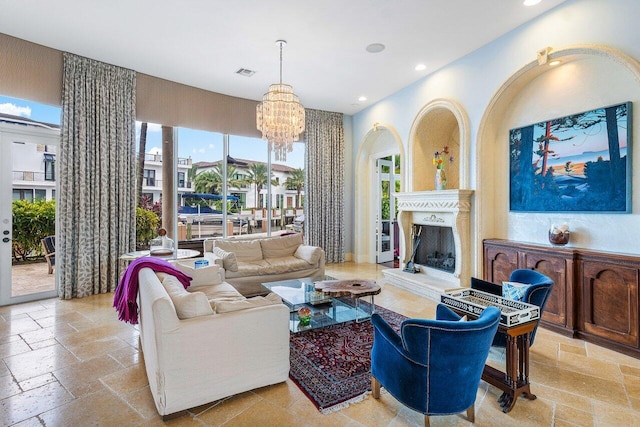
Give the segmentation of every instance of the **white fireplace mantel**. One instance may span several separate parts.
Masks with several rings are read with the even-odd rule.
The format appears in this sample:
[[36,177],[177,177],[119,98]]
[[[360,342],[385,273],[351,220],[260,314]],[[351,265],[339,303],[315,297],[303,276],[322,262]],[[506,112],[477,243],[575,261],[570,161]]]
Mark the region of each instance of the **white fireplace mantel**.
[[[471,250],[470,217],[472,190],[443,190],[439,191],[426,191],[394,194],[398,203],[398,220],[400,231],[400,252],[401,268],[384,270],[385,279],[396,286],[401,287],[417,294],[439,301],[441,293],[449,289],[468,285],[470,279],[471,263]],[[413,247],[411,232],[413,224],[447,227],[451,227],[453,233],[456,256],[454,273],[450,273],[425,266],[418,266],[420,272],[415,274],[402,271],[412,255]]]

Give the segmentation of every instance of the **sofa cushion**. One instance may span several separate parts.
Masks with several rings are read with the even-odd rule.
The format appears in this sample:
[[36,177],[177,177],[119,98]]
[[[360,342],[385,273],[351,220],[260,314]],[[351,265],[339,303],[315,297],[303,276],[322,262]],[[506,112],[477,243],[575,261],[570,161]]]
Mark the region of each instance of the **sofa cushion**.
[[303,260],[312,265],[317,265],[322,255],[322,251],[321,248],[314,246],[301,245],[297,249],[294,254],[294,256]]
[[194,268],[195,262],[200,260],[204,260],[206,258],[193,258],[195,259],[175,260],[170,261],[174,266],[184,273],[192,277],[191,286],[195,287],[200,286],[218,284],[222,282],[222,278],[220,272],[220,267],[211,263],[206,267]]
[[243,300],[229,301],[220,301],[215,303],[215,309],[217,313],[222,313],[253,308],[257,307],[277,304],[281,304],[282,302],[281,298],[272,292],[265,297],[259,296]]
[[238,270],[235,272],[230,272],[225,276],[228,278],[232,278],[252,276],[257,276],[263,274],[263,270],[269,267],[269,263],[264,260],[258,260],[260,261],[246,262],[238,261]]
[[205,315],[209,315],[214,313],[207,297],[203,292],[188,292],[174,275],[166,275],[162,283],[169,296],[172,301],[179,319],[186,319]]
[[279,258],[289,256],[293,256],[299,246],[303,243],[301,234],[294,234],[281,237],[276,237],[260,240],[263,257],[264,259],[275,258]]
[[263,259],[262,249],[259,240],[219,240],[215,242],[215,246],[227,252],[231,252],[235,253],[237,260],[245,262],[259,261]]
[[207,298],[210,303],[220,300],[240,300],[245,299],[232,285],[226,282],[221,283],[216,285],[210,285],[198,287],[193,289],[189,288],[190,291],[195,291],[202,292]]
[[222,260],[222,265],[225,270],[232,271],[238,271],[237,257],[234,252],[229,252],[217,247],[213,247],[213,253]]
[[309,263],[303,259],[297,258],[293,256],[285,256],[287,257],[274,258],[270,258],[265,261],[269,264],[268,267],[264,268],[260,270],[260,274],[266,275],[267,274],[279,274],[294,271],[309,269]]

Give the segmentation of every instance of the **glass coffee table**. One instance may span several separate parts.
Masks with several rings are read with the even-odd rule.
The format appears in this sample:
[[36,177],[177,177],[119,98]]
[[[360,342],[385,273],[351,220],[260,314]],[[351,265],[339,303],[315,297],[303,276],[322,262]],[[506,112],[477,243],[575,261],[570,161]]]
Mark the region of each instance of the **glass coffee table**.
[[[370,318],[373,305],[368,308],[366,304],[356,303],[356,298],[330,296],[315,290],[314,283],[318,281],[331,280],[336,280],[329,276],[322,276],[298,279],[293,279],[263,283],[265,288],[281,297],[283,301],[290,309],[290,330],[294,333],[350,321],[362,321]],[[298,311],[303,307],[310,309],[310,320],[308,324],[301,323]]]

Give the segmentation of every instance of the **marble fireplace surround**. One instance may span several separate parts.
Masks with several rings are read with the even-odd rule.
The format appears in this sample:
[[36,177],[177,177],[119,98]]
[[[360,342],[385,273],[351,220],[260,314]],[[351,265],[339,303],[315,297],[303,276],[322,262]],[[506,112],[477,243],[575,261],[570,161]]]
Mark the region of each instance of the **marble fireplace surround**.
[[[469,285],[471,265],[471,248],[470,215],[472,190],[457,190],[450,190],[395,193],[398,204],[398,220],[400,231],[400,268],[383,270],[385,280],[396,286],[436,301],[440,301],[440,295],[447,290]],[[413,224],[446,227],[451,227],[454,239],[456,259],[453,273],[447,272],[422,265],[418,265],[420,272],[415,274],[402,271],[410,259],[413,249],[413,243],[411,232]]]

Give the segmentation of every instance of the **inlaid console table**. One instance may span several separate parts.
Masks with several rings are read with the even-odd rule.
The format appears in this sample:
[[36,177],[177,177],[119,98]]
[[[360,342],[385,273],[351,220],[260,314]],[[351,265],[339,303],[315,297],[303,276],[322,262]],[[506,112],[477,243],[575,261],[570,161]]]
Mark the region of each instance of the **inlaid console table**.
[[571,247],[558,247],[550,245],[525,243],[507,240],[489,239],[483,242],[484,279],[499,284],[508,280],[511,272],[519,268],[534,269],[554,279],[554,288],[545,308],[540,325],[568,336],[577,337],[640,359],[640,300],[639,296],[640,268],[640,256]]

